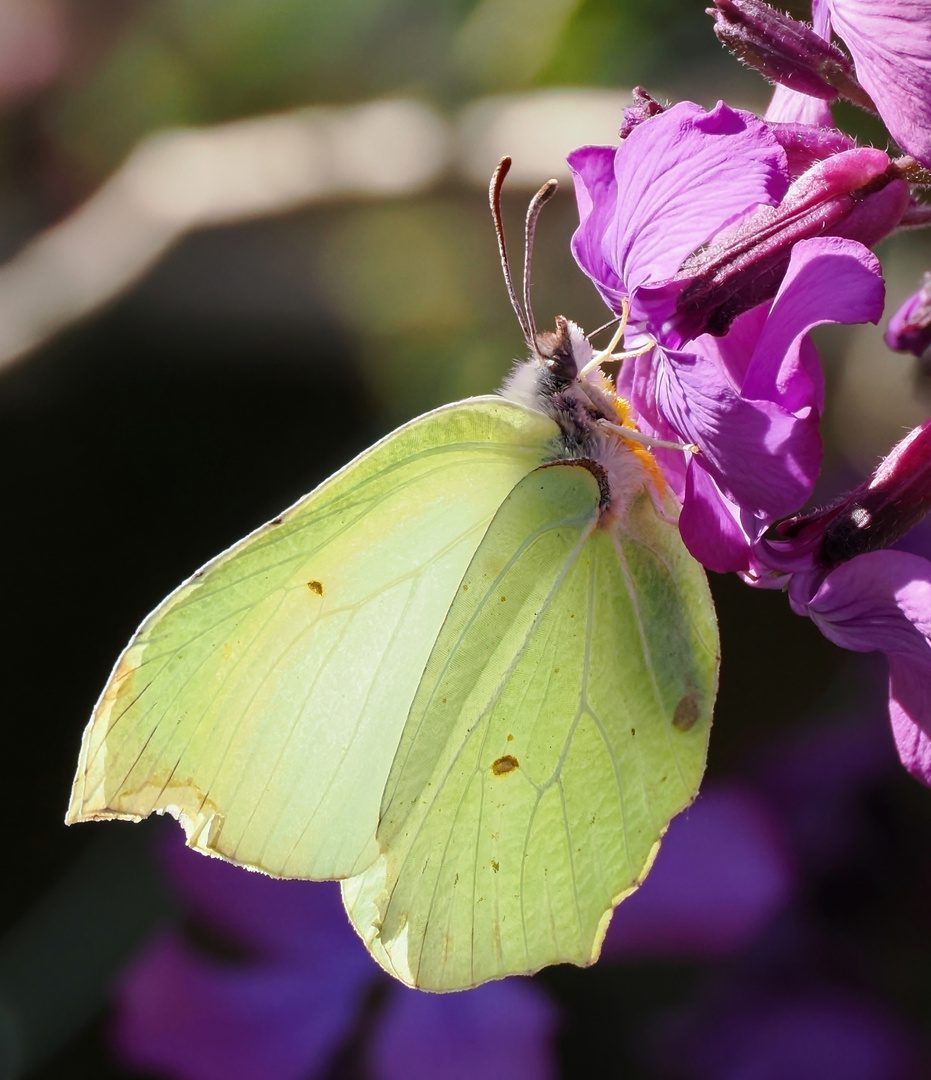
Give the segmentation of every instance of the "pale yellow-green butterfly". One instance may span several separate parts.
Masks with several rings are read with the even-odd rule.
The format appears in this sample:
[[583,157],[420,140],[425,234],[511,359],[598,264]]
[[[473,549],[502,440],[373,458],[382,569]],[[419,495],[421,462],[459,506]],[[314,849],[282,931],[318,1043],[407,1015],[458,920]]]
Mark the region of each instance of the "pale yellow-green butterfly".
[[511,283],[500,213],[500,191],[509,160],[497,169],[490,194],[508,290],[531,353],[495,396],[473,398],[435,410],[393,432],[278,517],[200,569],[145,620],[118,661],[84,735],[67,821],[172,814],[182,823],[191,847],[282,878],[341,879],[347,914],[379,963],[407,984],[430,990],[454,990],[561,962],[593,963],[615,905],[643,881],[671,818],[694,800],[703,771],[718,667],[716,623],[704,573],[683,547],[675,522],[677,507],[601,372],[582,331],[560,316],[554,333],[536,334],[529,302],[529,258],[537,214],[556,187],[553,180],[534,199],[527,214],[523,307]]

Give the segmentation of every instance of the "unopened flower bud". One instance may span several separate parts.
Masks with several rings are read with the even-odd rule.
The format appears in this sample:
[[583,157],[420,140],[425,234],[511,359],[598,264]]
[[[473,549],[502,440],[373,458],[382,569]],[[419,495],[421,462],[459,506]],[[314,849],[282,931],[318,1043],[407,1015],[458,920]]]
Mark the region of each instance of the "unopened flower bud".
[[822,567],[829,568],[865,553],[885,548],[897,541],[931,510],[931,420],[914,430],[894,448],[879,466],[871,479],[824,510],[790,519],[779,524],[772,530],[771,541],[791,541],[790,549],[797,555],[810,551]]
[[674,281],[687,282],[677,300],[673,327],[685,340],[704,332],[725,335],[736,316],[774,297],[789,262],[793,246],[800,240],[825,236],[839,236],[871,246],[897,226],[909,202],[909,188],[885,153],[871,148],[860,148],[833,155],[819,162],[793,183],[778,207],[762,206],[728,232],[686,259]]
[[838,48],[818,35],[811,26],[798,21],[758,0],[714,0],[716,7],[707,9],[715,20],[715,35],[743,62],[759,71],[769,80],[815,98],[831,101],[841,95],[875,112],[871,101],[856,79],[853,62]]
[[640,86],[635,86],[632,92],[633,105],[625,108],[623,122],[619,131],[619,136],[622,141],[628,137],[635,127],[654,116],[665,111],[665,106],[657,101]]

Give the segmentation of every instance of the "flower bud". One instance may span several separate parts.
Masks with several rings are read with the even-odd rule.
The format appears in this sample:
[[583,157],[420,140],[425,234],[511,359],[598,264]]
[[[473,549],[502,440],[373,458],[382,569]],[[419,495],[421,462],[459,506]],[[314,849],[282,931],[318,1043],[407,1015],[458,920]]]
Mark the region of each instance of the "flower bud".
[[707,332],[720,336],[726,333],[735,317],[775,296],[788,265],[793,245],[801,240],[824,236],[841,236],[870,246],[895,228],[909,203],[909,188],[885,153],[871,148],[859,148],[830,156],[819,162],[793,182],[779,206],[761,206],[740,223],[685,260],[674,280],[685,284],[677,300],[673,328],[685,339]]
[[618,134],[622,141],[628,137],[635,127],[654,116],[665,111],[665,106],[657,101],[640,86],[635,86],[632,92],[633,105],[625,108],[623,122]]
[[790,549],[796,556],[809,551],[823,568],[829,568],[868,552],[888,547],[897,541],[931,510],[931,420],[914,430],[893,449],[880,465],[871,479],[823,510],[783,521],[771,531],[769,541],[790,541]]
[[875,112],[871,101],[855,78],[853,62],[838,48],[822,38],[812,27],[776,10],[760,0],[715,0],[715,7],[706,10],[715,18],[715,34],[741,61],[758,70],[769,80],[815,98],[831,101],[842,95]]

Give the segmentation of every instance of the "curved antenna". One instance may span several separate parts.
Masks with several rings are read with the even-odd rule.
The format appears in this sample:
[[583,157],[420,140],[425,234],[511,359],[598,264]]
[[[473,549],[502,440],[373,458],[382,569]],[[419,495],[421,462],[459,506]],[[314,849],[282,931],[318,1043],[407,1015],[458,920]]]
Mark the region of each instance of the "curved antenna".
[[530,296],[530,275],[534,235],[538,218],[543,207],[554,195],[558,187],[558,180],[550,179],[543,185],[530,202],[525,221],[523,283],[523,302],[530,335],[531,348],[536,348],[536,330]]
[[536,348],[536,342],[531,330],[531,323],[520,303],[514,287],[506,246],[501,213],[500,196],[504,180],[511,166],[511,157],[505,156],[500,161],[493,174],[489,188],[489,201],[493,217],[502,268],[510,301],[528,346],[533,352]]

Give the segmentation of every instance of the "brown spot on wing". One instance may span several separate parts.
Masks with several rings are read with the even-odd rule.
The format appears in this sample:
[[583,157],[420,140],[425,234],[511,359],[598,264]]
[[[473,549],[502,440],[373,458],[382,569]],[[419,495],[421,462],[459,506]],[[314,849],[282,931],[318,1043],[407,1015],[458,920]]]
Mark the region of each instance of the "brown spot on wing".
[[492,764],[491,769],[494,775],[499,776],[505,775],[519,768],[519,764],[516,758],[510,755],[506,755],[499,758]]
[[319,596],[322,596],[324,591],[323,584],[317,580],[312,580],[307,582],[307,586],[310,590],[312,592]]
[[699,707],[697,695],[693,690],[682,697],[675,709],[672,720],[673,726],[683,732],[689,731],[695,724],[699,717]]

